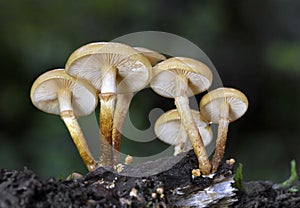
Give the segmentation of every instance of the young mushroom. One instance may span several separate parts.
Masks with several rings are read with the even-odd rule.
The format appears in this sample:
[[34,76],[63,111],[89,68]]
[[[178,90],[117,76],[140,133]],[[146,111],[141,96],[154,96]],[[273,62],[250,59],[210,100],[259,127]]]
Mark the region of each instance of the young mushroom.
[[[177,109],[172,110],[168,111],[160,116],[155,123],[154,130],[159,139],[167,144],[174,145],[174,155],[176,155],[189,150],[192,149],[192,145],[185,130],[183,126]],[[212,136],[212,131],[208,123],[199,112],[195,110],[191,110],[192,115],[195,122],[202,138],[205,147],[206,146],[211,143],[213,135]]]
[[[114,150],[120,150],[121,139],[122,133],[122,129],[125,118],[129,108],[130,103],[135,93],[131,92],[129,93],[121,93],[117,94],[117,99],[116,104],[113,121],[112,138],[112,145],[114,148]],[[150,62],[152,66],[161,61],[166,59],[167,58],[163,55],[155,51],[148,49],[140,47],[134,47],[138,52],[143,54]],[[114,156],[114,164],[118,163],[119,159],[119,153],[115,151]]]
[[[99,92],[100,104],[100,131],[104,137],[100,136],[100,146],[101,150],[100,161],[100,166],[109,166],[113,164],[111,144],[112,146],[112,136],[113,120],[116,98],[117,93],[129,93],[138,91],[144,88],[149,82],[151,78],[152,69],[151,65],[146,57],[139,53],[133,48],[125,44],[110,42],[99,42],[85,45],[71,54],[66,64],[66,72],[72,76],[84,79],[90,82]],[[114,145],[119,146],[118,142],[114,142]],[[121,151],[117,147],[116,151]]]
[[154,75],[150,83],[153,90],[160,95],[165,97],[174,98],[177,109],[184,127],[193,146],[194,151],[198,159],[199,167],[202,174],[207,175],[210,173],[211,165],[202,139],[192,115],[189,105],[189,101],[188,97],[202,92],[208,89],[212,82],[212,73],[206,65],[199,61],[190,58],[178,57],[174,57],[161,62],[154,67]]
[[95,89],[85,81],[71,77],[65,73],[64,69],[56,69],[47,72],[38,77],[33,84],[31,90],[30,95],[33,105],[39,109],[47,113],[55,114],[59,114],[67,127],[74,142],[81,157],[88,169],[90,171],[94,170],[96,165],[95,159],[93,157],[90,152],[84,136],[78,123],[76,117],[88,115],[93,112],[97,105],[98,101]]
[[241,117],[246,111],[248,107],[248,102],[247,98],[243,93],[238,90],[231,88],[219,88],[209,92],[203,97],[200,102],[200,112],[205,118],[213,123],[218,123],[218,133],[215,152],[212,159],[212,173],[216,172],[223,157],[225,150],[226,143],[229,123],[234,121]]

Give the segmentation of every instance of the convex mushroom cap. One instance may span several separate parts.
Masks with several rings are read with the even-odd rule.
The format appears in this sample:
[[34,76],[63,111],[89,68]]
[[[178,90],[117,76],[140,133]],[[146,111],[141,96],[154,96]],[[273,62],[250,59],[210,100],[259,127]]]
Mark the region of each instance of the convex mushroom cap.
[[210,69],[203,63],[197,60],[189,58],[183,57],[173,57],[157,64],[154,68],[154,72],[153,77],[150,83],[151,87],[156,93],[165,97],[174,98],[178,96],[178,82],[178,78],[184,78],[188,80],[186,84],[187,84],[188,89],[185,94],[189,97],[203,92],[209,88],[212,82],[212,73]]
[[248,100],[246,96],[241,92],[238,90],[232,88],[228,88],[222,87],[224,88],[219,88],[215,90],[210,91],[209,93],[203,96],[200,102],[200,111],[203,116],[211,122],[216,124],[219,123],[220,118],[222,117],[220,109],[221,104],[225,102],[229,105],[229,113],[227,119],[231,122],[232,122],[243,116],[246,111],[247,111],[248,105]]
[[[30,94],[31,99],[33,104],[39,109],[43,111],[51,114],[55,114],[59,115],[62,111],[69,110],[73,110],[74,114],[78,117],[88,115],[95,111],[98,101],[96,94],[96,90],[88,83],[86,81],[74,78],[65,73],[64,69],[56,69],[46,72],[38,77],[32,86]],[[58,94],[63,90],[67,90],[72,93],[71,100],[72,106],[59,104],[59,99]]]
[[[154,130],[159,139],[164,142],[168,144],[173,145],[179,149],[175,149],[174,156],[182,152],[192,149],[192,145],[184,128],[177,109],[172,110],[168,111],[162,115],[158,118],[155,124]],[[206,120],[200,115],[199,111],[191,110],[193,117],[200,133],[204,144],[206,146],[210,144],[212,140],[213,134],[212,136],[212,131]]]
[[[141,54],[141,53],[130,46],[124,44],[112,42],[98,42],[96,43],[91,43],[81,47],[72,53],[66,64],[66,70],[68,74],[87,80],[97,89],[102,93],[103,89],[103,82],[107,82],[104,78],[110,71],[114,71],[116,73],[117,89],[116,93],[125,93],[138,91],[144,88],[150,81],[152,72],[152,68],[147,58]],[[114,80],[106,80],[110,82]]]

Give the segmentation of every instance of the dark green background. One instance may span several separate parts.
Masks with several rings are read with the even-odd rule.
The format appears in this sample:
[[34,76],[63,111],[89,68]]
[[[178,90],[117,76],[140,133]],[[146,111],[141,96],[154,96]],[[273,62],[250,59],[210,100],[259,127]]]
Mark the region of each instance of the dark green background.
[[[29,93],[31,85],[37,76],[47,70],[63,66],[72,51],[87,43],[97,41],[109,41],[122,35],[134,32],[149,30],[169,32],[184,37],[197,45],[209,56],[219,73],[225,86],[235,87],[243,91],[248,97],[250,104],[247,114],[230,126],[228,145],[225,157],[234,157],[239,162],[243,163],[245,179],[270,179],[280,182],[289,176],[289,160],[296,159],[299,163],[300,129],[300,6],[299,0],[247,1],[209,1],[189,0],[185,1],[139,0],[124,1],[98,0],[76,1],[72,0],[32,1],[11,0],[0,2],[0,43],[1,47],[0,116],[0,168],[21,169],[25,165],[45,178],[52,176],[56,177],[68,175],[71,171],[86,172],[66,129],[59,117],[43,113],[34,108],[29,99]],[[134,114],[136,125],[142,128],[147,114],[141,109]],[[162,106],[160,97],[154,97],[151,104],[138,103],[141,99],[135,98],[135,104],[141,106]],[[169,105],[170,101],[163,99]]]

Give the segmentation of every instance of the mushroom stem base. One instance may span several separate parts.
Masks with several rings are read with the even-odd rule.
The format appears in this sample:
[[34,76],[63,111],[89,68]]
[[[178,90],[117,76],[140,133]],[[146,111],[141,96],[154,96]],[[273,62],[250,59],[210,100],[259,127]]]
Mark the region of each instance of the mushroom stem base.
[[61,117],[67,127],[72,138],[82,159],[87,167],[89,171],[93,171],[95,169],[96,163],[95,159],[93,157],[90,152],[84,136],[78,122],[73,113],[73,111],[69,110],[61,112]]

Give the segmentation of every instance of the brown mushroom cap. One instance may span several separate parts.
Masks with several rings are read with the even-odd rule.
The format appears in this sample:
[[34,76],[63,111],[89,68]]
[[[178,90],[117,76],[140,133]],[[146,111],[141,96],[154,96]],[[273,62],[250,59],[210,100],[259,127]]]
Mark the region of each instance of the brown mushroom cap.
[[45,112],[53,114],[61,114],[58,99],[58,94],[59,90],[64,89],[70,90],[72,93],[72,104],[74,115],[78,116],[82,116],[91,114],[97,106],[98,100],[96,95],[96,91],[90,84],[85,81],[74,78],[65,73],[64,69],[56,69],[47,72],[39,76],[35,81],[32,86],[30,94],[31,99],[34,105],[39,109]]
[[111,69],[117,70],[117,77],[116,77],[118,84],[116,93],[125,93],[138,91],[143,88],[149,83],[152,73],[152,68],[150,63],[146,57],[130,46],[124,44],[111,42],[98,42],[85,45],[73,52],[66,63],[66,69],[67,73],[73,76],[88,80],[96,89],[101,90],[102,78],[107,71]]
[[189,58],[181,57],[174,57],[169,59],[168,59],[157,64],[154,68],[154,72],[153,77],[150,83],[153,90],[160,95],[167,97],[172,98],[176,97],[176,80],[179,76],[183,76],[187,78],[189,82],[187,82],[189,90],[186,91],[187,96],[192,96],[200,93],[208,89],[212,82],[212,73],[208,67],[203,63],[197,60]]
[[229,116],[227,119],[231,122],[236,120],[242,116],[246,111],[248,107],[248,100],[246,96],[241,92],[238,90],[231,88],[219,88],[209,92],[208,94],[204,95],[200,102],[200,111],[203,116],[207,119],[213,123],[218,123],[220,119],[220,107],[221,103],[225,102],[229,104]]
[[[192,146],[190,141],[189,141],[187,133],[184,128],[181,122],[181,120],[177,109],[173,109],[173,110],[168,111],[162,115],[158,118],[155,124],[154,130],[159,139],[168,144],[173,145],[178,145],[181,141],[186,142],[190,144],[190,149],[192,149]],[[191,110],[192,115],[200,133],[203,140],[204,145],[206,146],[211,143],[212,139],[212,131],[210,127],[204,117],[200,115],[199,111],[193,110]]]

